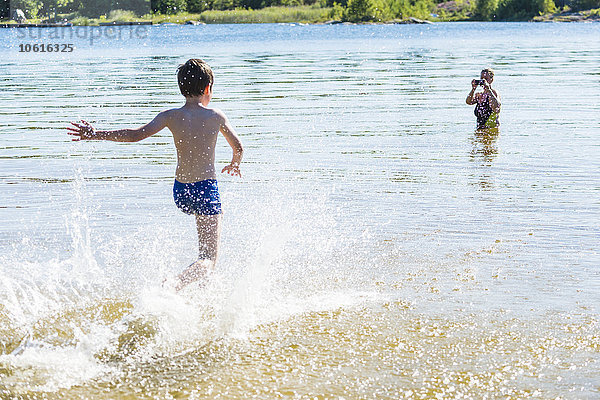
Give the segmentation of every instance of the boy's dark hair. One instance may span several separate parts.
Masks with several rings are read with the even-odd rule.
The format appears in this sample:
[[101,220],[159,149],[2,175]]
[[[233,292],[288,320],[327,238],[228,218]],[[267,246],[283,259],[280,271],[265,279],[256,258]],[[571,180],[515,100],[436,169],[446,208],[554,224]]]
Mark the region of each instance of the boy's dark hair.
[[179,66],[178,69],[178,84],[181,92],[185,97],[200,96],[204,94],[206,87],[213,84],[213,73],[209,65],[201,59],[189,59],[186,63]]

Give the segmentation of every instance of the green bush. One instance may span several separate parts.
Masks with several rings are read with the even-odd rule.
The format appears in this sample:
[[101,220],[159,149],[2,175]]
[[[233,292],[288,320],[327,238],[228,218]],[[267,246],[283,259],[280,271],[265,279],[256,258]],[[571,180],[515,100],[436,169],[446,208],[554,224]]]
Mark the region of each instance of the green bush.
[[415,17],[423,19],[429,18],[430,14],[434,11],[435,5],[432,0],[387,0],[389,9],[389,17],[391,18],[404,19],[410,17]]
[[119,10],[114,10],[110,11],[109,16],[108,14],[107,20],[112,21],[130,21],[136,18],[136,16],[134,12],[129,10],[123,10],[117,9]]
[[348,0],[338,0],[340,1],[332,0],[325,0],[325,3],[326,7],[334,7],[334,4],[338,3],[337,4],[344,8],[347,6]]
[[90,25],[91,20],[86,17],[77,17],[70,20],[74,25],[82,26],[86,26]]
[[344,19],[345,9],[343,5],[339,3],[335,2],[334,2],[330,11],[329,17],[334,20],[342,20]]

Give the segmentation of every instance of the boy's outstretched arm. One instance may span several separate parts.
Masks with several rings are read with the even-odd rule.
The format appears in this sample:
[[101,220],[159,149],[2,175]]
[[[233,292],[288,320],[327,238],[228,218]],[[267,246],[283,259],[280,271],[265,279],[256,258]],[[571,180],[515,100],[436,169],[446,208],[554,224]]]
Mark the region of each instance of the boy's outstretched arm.
[[223,168],[222,173],[226,172],[233,176],[237,176],[241,177],[241,173],[239,168],[243,155],[243,147],[241,142],[227,118],[221,111],[217,111],[222,118],[220,130],[223,135],[233,150],[233,154],[231,163]]
[[106,140],[122,142],[137,142],[155,134],[167,126],[167,111],[158,114],[152,121],[145,125],[135,129],[123,129],[108,131],[95,130],[92,125],[82,119],[81,123],[71,123],[75,128],[67,126],[68,134],[75,136],[72,141],[89,140]]

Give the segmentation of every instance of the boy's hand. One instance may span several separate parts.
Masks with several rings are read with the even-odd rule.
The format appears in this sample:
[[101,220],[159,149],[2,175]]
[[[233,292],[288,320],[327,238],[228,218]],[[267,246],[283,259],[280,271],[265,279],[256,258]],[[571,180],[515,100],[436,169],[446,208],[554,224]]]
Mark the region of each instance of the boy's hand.
[[74,141],[89,140],[94,138],[96,132],[92,125],[85,121],[81,119],[81,123],[70,123],[78,129],[76,129],[71,127],[67,127],[68,133],[70,135],[77,136],[71,140]]
[[230,163],[230,164],[224,167],[222,171],[222,173],[225,173],[226,172],[231,175],[241,177],[241,173],[240,171],[239,164],[235,163]]

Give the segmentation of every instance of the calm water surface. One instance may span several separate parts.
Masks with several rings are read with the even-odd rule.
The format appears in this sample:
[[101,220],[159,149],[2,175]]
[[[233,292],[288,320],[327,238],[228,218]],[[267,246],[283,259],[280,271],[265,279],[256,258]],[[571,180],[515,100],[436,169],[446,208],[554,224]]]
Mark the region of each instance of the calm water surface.
[[[600,24],[455,23],[426,26],[333,26],[255,25],[154,26],[116,39],[104,32],[90,44],[91,30],[70,38],[70,29],[0,30],[0,221],[0,392],[3,398],[109,399],[166,398],[428,398],[600,398],[599,256],[600,218]],[[101,129],[140,126],[160,111],[183,103],[174,79],[177,65],[192,57],[202,57],[214,67],[215,79],[213,106],[224,109],[246,145],[242,180],[222,175],[219,181],[225,213],[221,255],[210,286],[175,295],[160,289],[160,282],[193,261],[196,251],[194,220],[178,211],[170,198],[176,156],[168,130],[139,143],[70,142],[64,129],[70,120],[87,119]],[[465,104],[471,81],[485,65],[496,69],[495,87],[502,96],[501,128],[497,134],[476,133],[472,107]],[[74,43],[73,53],[19,53],[19,43]],[[222,139],[217,150],[218,167],[224,166],[232,155]]]

